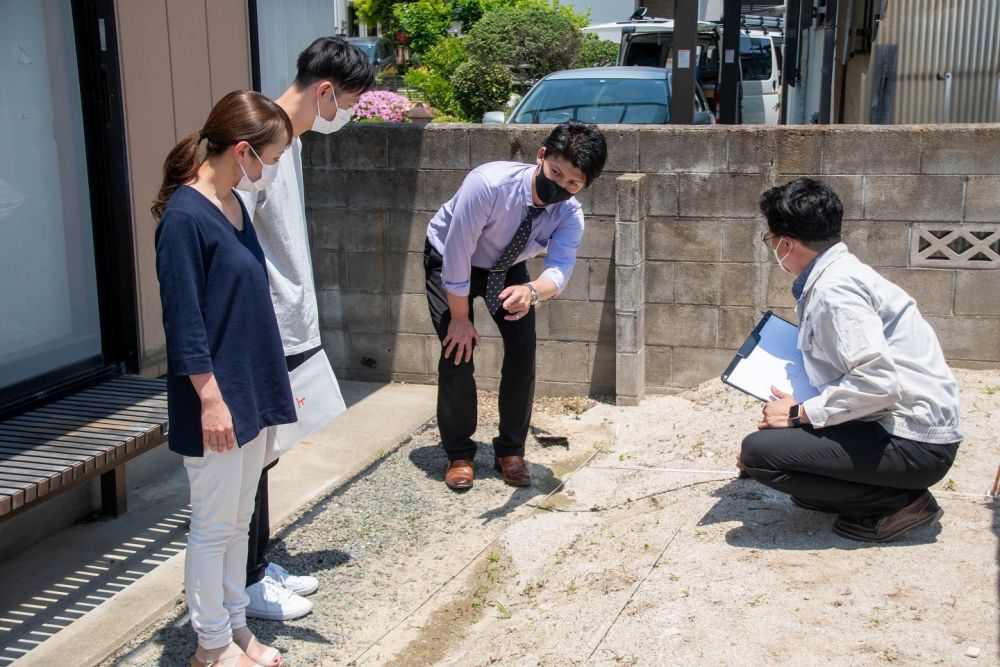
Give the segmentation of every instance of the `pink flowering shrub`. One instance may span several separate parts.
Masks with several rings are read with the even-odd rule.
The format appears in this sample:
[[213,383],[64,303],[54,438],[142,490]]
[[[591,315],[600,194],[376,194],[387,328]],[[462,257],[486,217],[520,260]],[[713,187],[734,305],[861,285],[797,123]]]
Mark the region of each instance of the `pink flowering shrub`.
[[406,119],[406,114],[413,105],[406,97],[390,91],[370,91],[363,94],[359,99],[354,109],[354,120],[365,121],[402,122]]

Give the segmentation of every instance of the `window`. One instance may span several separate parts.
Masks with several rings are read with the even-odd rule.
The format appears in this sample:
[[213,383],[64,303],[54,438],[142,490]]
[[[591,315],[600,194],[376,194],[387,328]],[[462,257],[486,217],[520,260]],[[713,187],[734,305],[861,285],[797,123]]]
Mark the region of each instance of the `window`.
[[67,367],[98,366],[103,362],[88,171],[76,45],[69,3],[46,0],[39,2],[5,3],[0,11],[0,50],[9,56],[0,60],[0,79],[7,94],[0,98],[0,197],[0,390]]
[[661,124],[669,121],[669,97],[666,79],[570,79],[541,81],[530,92],[513,120],[514,123],[559,123],[572,119],[588,123],[611,124]]
[[749,81],[758,80],[765,81],[770,79],[772,75],[772,50],[770,37],[752,37],[740,35],[740,59],[743,81]]
[[661,60],[661,56],[663,49],[660,43],[656,42],[646,42],[633,40],[628,47],[624,64],[632,66],[645,66],[660,67],[664,64]]

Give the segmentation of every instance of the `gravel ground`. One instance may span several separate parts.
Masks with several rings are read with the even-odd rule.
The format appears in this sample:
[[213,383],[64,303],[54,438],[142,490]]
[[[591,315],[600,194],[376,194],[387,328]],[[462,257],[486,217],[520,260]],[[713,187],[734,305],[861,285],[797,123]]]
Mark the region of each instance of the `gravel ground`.
[[[280,533],[272,557],[292,571],[313,573],[321,583],[312,615],[289,623],[251,622],[259,638],[284,650],[289,665],[395,664],[530,665],[603,664],[998,665],[998,547],[1000,502],[973,496],[989,489],[1000,458],[995,436],[1000,427],[1000,371],[959,371],[966,438],[954,468],[934,491],[945,511],[941,526],[931,526],[888,546],[866,546],[832,534],[832,517],[796,508],[783,496],[747,480],[735,480],[732,462],[740,440],[755,425],[760,405],[714,380],[680,396],[648,397],[638,408],[622,408],[588,399],[539,400],[533,421],[537,434],[566,436],[568,447],[532,438],[527,449],[536,485],[528,489],[507,488],[492,470],[492,448],[482,445],[476,461],[478,477],[474,489],[457,495],[440,482],[445,462],[434,428],[423,429],[352,483],[303,510]],[[106,665],[183,665],[196,646],[181,600],[175,614],[140,636]],[[488,443],[496,427],[495,396],[483,395],[478,441]]]

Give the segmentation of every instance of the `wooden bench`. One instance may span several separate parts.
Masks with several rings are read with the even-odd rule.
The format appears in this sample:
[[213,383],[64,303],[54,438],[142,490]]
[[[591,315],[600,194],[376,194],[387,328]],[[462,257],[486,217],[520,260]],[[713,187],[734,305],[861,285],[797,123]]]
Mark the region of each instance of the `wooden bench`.
[[167,438],[166,380],[127,376],[112,379],[38,408],[0,422],[0,522],[65,491],[99,476],[101,481],[102,512],[116,517],[127,510],[125,462],[164,443]]

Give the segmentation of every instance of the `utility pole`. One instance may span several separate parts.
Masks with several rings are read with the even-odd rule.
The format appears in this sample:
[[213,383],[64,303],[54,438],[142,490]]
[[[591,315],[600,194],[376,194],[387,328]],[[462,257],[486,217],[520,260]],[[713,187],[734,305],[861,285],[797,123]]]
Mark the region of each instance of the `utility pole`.
[[740,88],[740,68],[739,49],[742,8],[742,0],[724,0],[723,8],[721,70],[719,85],[721,96],[720,123],[725,124],[735,124],[739,122]]
[[694,112],[695,78],[695,69],[697,65],[697,25],[699,4],[697,0],[676,0],[674,12],[674,30],[670,120],[671,124],[692,124]]

